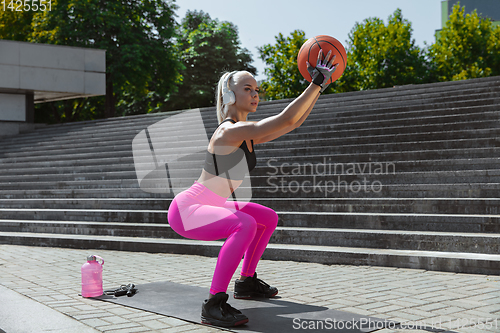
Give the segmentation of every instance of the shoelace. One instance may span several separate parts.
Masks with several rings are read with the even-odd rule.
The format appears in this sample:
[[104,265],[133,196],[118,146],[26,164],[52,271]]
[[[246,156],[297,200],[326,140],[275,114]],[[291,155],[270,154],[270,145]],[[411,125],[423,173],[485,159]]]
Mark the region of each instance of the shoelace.
[[241,313],[240,312],[240,311],[236,309],[229,304],[227,302],[227,298],[223,300],[222,301],[220,304],[221,313],[222,313],[224,317],[227,314],[233,315]]
[[256,289],[260,292],[265,292],[269,290],[270,289],[270,285],[266,283],[262,280],[255,277],[251,277],[254,281],[255,286],[256,284]]

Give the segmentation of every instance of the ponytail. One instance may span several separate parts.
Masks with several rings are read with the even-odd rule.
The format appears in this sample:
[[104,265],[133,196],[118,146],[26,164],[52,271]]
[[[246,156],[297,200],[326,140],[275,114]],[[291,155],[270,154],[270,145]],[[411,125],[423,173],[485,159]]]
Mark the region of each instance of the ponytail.
[[219,124],[226,118],[227,114],[227,105],[223,105],[223,86],[226,79],[230,74],[230,72],[225,72],[221,77],[219,80],[218,85],[216,91],[216,107],[217,119]]
[[[235,76],[239,74],[247,74],[253,77],[251,73],[247,71],[236,71],[234,72],[225,72],[220,78],[217,86],[215,99],[216,101],[216,108],[217,118],[219,125],[227,116],[228,106],[223,104],[223,93],[224,83],[228,84],[232,83],[234,84]],[[226,83],[226,79],[227,79],[230,74],[229,82]]]

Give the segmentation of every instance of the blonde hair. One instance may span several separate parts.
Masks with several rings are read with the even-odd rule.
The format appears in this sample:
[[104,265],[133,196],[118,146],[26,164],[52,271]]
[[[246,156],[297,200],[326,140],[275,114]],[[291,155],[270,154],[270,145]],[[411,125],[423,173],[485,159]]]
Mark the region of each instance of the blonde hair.
[[[247,74],[254,77],[250,72],[246,71],[235,71],[233,72],[226,72],[220,77],[216,91],[216,97],[215,95],[216,103],[216,109],[217,119],[219,124],[227,117],[228,105],[223,105],[223,94],[224,82],[230,86],[228,87],[234,86],[235,82],[235,76],[242,74]],[[227,83],[226,82],[227,78],[231,75]]]

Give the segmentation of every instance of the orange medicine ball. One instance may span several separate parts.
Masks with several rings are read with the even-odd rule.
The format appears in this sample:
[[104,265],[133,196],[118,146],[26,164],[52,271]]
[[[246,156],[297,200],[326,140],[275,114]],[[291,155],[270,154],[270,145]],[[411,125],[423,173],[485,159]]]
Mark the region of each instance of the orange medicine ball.
[[299,70],[302,75],[307,81],[311,82],[311,77],[307,69],[306,60],[313,66],[316,66],[319,49],[323,50],[323,58],[327,55],[330,50],[332,51],[331,57],[336,54],[335,64],[339,63],[339,65],[333,74],[329,82],[327,83],[332,83],[338,79],[343,73],[346,67],[347,61],[347,57],[345,49],[339,41],[333,37],[326,35],[318,35],[318,36],[311,38],[304,43],[298,53],[297,61]]

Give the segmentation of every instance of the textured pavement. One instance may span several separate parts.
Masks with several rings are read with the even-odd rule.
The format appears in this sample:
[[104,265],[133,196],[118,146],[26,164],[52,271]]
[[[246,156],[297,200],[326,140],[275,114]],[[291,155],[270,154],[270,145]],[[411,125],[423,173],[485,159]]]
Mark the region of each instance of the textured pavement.
[[[421,270],[363,266],[327,265],[308,263],[262,260],[257,269],[259,277],[280,290],[279,295],[286,300],[304,304],[322,306],[342,311],[402,322],[406,328],[384,329],[376,331],[381,333],[400,332],[414,333],[441,332],[500,332],[500,276],[447,273]],[[49,307],[54,315],[62,314],[99,332],[225,332],[223,330],[105,302],[83,298],[78,295],[81,291],[80,266],[85,263],[87,254],[96,254],[104,258],[105,262],[103,271],[104,289],[116,289],[122,284],[132,283],[139,284],[162,281],[168,281],[202,287],[209,288],[216,259],[197,256],[100,250],[87,250],[6,245],[0,245],[0,285],[18,293],[20,297],[29,297],[33,305]],[[3,302],[0,306],[0,316],[5,315],[8,305]],[[23,320],[19,319],[19,328],[16,332],[23,332]],[[293,332],[295,327],[284,328],[283,332]],[[0,332],[4,329],[0,319]],[[238,277],[239,268],[233,279]],[[311,325],[303,321],[302,325]]]

